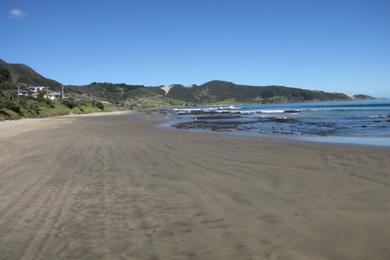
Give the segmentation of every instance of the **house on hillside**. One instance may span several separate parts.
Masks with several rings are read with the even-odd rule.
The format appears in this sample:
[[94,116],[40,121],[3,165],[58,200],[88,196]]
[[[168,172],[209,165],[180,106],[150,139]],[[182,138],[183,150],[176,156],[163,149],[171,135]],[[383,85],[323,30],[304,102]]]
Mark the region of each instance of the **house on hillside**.
[[37,86],[25,84],[18,84],[18,89],[8,90],[2,92],[10,92],[15,98],[19,96],[37,98],[40,93],[42,93],[45,99],[46,98],[47,98],[51,100],[62,99],[64,95],[60,92],[56,92],[50,91],[48,87],[41,86]]
[[19,84],[18,85],[18,89],[11,90],[11,91],[15,97],[19,96],[32,97],[37,97],[39,93],[45,91],[46,87],[40,86],[33,86],[26,84],[21,83]]
[[27,89],[31,92],[31,95],[32,97],[36,97],[40,94],[38,93],[41,93],[49,90],[45,87],[41,86],[31,86]]
[[17,95],[22,96],[30,97],[31,96],[31,92],[28,90],[19,90],[19,91],[17,90],[12,91],[14,92],[14,95],[19,96]]
[[51,100],[61,99],[62,98],[62,94],[59,92],[50,92],[44,96],[46,97],[44,98],[47,98]]
[[34,93],[41,92],[45,90],[46,88],[47,87],[39,86],[30,86],[29,89],[31,91]]

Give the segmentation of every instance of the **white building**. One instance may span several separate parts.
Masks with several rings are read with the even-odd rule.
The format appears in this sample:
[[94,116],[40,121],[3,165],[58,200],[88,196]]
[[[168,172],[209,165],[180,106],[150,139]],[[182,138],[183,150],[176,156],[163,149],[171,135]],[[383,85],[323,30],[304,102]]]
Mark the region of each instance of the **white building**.
[[29,89],[30,91],[35,92],[41,92],[45,90],[46,88],[47,87],[39,86],[31,86]]
[[17,97],[17,95],[21,96],[25,96],[27,97],[31,96],[31,92],[29,91],[23,90],[17,91],[19,90],[15,90],[14,92]]
[[62,96],[63,95],[59,92],[50,92],[44,96],[46,97],[44,98],[47,98],[51,100],[60,99]]

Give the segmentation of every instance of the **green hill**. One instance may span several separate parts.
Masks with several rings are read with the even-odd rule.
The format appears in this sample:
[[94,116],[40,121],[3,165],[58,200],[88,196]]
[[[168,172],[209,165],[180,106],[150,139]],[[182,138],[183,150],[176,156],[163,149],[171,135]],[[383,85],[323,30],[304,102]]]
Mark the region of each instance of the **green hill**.
[[74,92],[80,93],[90,97],[93,97],[117,103],[123,101],[133,98],[154,97],[161,97],[164,95],[164,91],[157,87],[146,87],[142,85],[130,85],[122,83],[120,84],[108,83],[104,82],[102,83],[94,82],[88,85],[78,86],[66,86],[66,89],[72,90]]
[[231,103],[237,102],[244,103],[266,103],[289,102],[323,101],[342,100],[351,100],[350,96],[340,93],[332,93],[280,86],[256,86],[240,85],[229,82],[216,80],[208,82],[199,86],[186,87],[179,84],[170,85],[170,88],[167,94],[161,87],[146,87],[142,85],[113,84],[111,83],[93,83],[83,86],[67,86],[66,88],[85,95],[118,103],[125,101],[143,98],[152,98],[167,99],[189,104]]
[[[363,99],[373,98],[365,95],[360,95],[350,96],[340,93],[330,93],[322,91],[317,91],[281,86],[253,86],[237,84],[225,81],[215,80],[199,85],[193,85],[189,88],[179,84],[174,84],[164,87],[146,87],[142,85],[135,85],[107,83],[100,83],[94,82],[88,85],[76,86],[65,86],[65,96],[72,97],[81,100],[85,99],[92,100],[96,99],[104,101],[108,101],[115,104],[133,107],[139,104],[142,106],[153,106],[207,104],[240,103],[267,103],[290,102],[325,101]],[[59,90],[61,83],[47,78],[39,74],[31,68],[22,64],[10,64],[0,59],[0,89],[13,88],[15,83],[22,83],[45,86],[53,90]]]
[[331,93],[320,91],[316,91],[280,86],[256,86],[240,85],[230,82],[214,80],[199,86],[187,87],[176,85],[171,88],[167,95],[168,97],[182,100],[187,102],[200,103],[236,102],[259,102],[263,103],[286,102],[324,101],[337,100],[350,100],[351,98],[344,94],[340,93]]
[[353,94],[353,99],[356,100],[374,100],[375,98],[368,95],[360,94],[355,94],[354,96]]
[[4,61],[0,59],[0,82],[19,83],[23,83],[27,84],[45,86],[49,87],[53,89],[58,89],[62,84],[56,81],[46,78],[38,73],[28,66],[23,64],[11,64]]

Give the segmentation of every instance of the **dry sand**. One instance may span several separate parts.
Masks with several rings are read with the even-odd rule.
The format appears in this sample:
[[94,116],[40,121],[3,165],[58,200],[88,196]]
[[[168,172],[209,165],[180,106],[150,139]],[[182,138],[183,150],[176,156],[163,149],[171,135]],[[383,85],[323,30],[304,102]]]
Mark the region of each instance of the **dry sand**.
[[129,111],[114,111],[112,112],[101,112],[82,114],[71,114],[62,116],[43,118],[25,118],[18,120],[0,121],[0,140],[6,138],[24,133],[30,131],[35,130],[39,130],[51,128],[59,128],[62,124],[66,124],[72,122],[69,120],[63,120],[63,118],[68,118],[91,117],[97,117],[111,115],[117,115],[130,114],[135,112]]
[[114,115],[103,117],[45,119],[44,124],[32,123],[10,129],[0,123],[0,259],[247,259],[390,259],[390,149],[348,145],[319,144],[216,134],[193,133],[177,130],[154,128],[158,120],[135,118],[129,121],[127,115]]

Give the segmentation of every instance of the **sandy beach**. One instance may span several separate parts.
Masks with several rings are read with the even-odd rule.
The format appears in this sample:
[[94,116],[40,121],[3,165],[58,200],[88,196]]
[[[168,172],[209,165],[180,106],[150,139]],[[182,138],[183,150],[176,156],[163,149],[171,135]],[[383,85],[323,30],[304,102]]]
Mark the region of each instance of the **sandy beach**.
[[143,119],[141,114],[129,118],[129,114],[118,113],[103,116],[63,117],[0,123],[0,259],[225,259],[390,259],[390,148],[311,143],[275,139],[187,132],[182,130],[155,128],[162,119],[150,117]]

